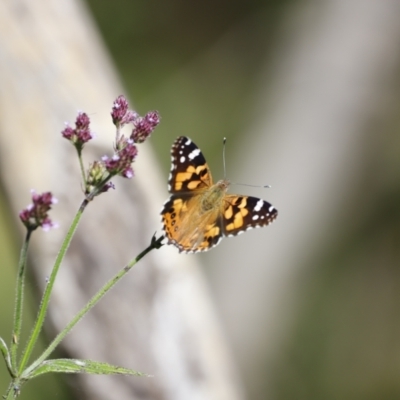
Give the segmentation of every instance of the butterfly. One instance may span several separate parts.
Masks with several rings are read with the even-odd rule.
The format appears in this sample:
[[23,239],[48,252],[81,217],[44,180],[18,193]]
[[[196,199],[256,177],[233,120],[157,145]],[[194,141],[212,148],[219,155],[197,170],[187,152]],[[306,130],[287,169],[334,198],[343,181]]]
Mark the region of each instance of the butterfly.
[[176,246],[180,252],[193,253],[201,251],[206,251],[217,245],[224,236],[234,236],[252,228],[265,226],[271,223],[277,216],[278,212],[270,203],[256,197],[234,194],[227,194],[230,181],[223,179],[214,184],[212,179],[211,172],[201,151],[191,139],[181,136],[176,139],[171,150],[172,160],[168,186],[168,190],[171,194],[170,198],[165,202],[161,212],[164,234],[168,243]]

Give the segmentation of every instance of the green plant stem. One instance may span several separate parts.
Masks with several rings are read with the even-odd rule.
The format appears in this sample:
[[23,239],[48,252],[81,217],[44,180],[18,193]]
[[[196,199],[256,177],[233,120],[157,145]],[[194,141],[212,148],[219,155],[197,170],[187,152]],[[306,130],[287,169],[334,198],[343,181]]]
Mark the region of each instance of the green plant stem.
[[82,318],[89,311],[90,311],[105,294],[138,262],[149,252],[154,249],[159,249],[162,245],[163,236],[157,239],[156,239],[154,234],[150,245],[135,258],[133,259],[112,278],[96,293],[86,305],[57,336],[37,360],[25,370],[22,377],[28,377],[31,372],[40,365],[43,361],[47,359],[57,346]]
[[51,292],[53,288],[58,271],[75,232],[84,211],[89,201],[87,198],[82,203],[72,222],[58,254],[53,268],[40,303],[38,314],[27,344],[22,356],[21,363],[19,367],[19,374],[21,374],[25,367],[30,357],[39,335],[42,329],[45,317],[47,313]]
[[24,292],[25,276],[27,256],[27,252],[29,245],[32,230],[28,228],[26,235],[25,240],[21,249],[18,270],[16,289],[13,328],[10,348],[11,350],[11,366],[14,377],[17,370],[17,355],[18,345],[20,341],[20,337],[22,325]]
[[13,383],[12,381],[8,388],[5,395],[2,397],[6,400],[11,400],[15,399],[13,388]]
[[80,167],[82,178],[83,183],[85,190],[87,186],[86,173],[85,175],[85,170],[83,162],[82,154],[82,150],[78,150],[77,148],[79,162],[80,166]]
[[13,400],[17,398],[20,393],[19,382],[19,380],[17,379],[13,379],[7,389],[6,393],[3,397],[3,399],[8,400]]

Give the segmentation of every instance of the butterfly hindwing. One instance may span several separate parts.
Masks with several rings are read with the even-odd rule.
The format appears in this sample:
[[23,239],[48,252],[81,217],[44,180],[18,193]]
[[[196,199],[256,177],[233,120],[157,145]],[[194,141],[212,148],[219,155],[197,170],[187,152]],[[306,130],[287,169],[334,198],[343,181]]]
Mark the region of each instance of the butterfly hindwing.
[[226,195],[225,199],[224,221],[223,225],[224,235],[229,236],[236,235],[253,228],[266,226],[272,222],[277,216],[277,210],[270,203],[258,198],[249,196],[233,195]]

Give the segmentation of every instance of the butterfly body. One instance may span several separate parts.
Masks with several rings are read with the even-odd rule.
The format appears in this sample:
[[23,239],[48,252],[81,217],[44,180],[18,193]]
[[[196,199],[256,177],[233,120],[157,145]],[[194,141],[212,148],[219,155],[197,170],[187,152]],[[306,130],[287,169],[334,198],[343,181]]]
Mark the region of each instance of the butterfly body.
[[205,189],[203,194],[201,194],[200,205],[201,211],[205,213],[211,210],[219,209],[223,203],[224,197],[229,186],[229,181],[221,180],[214,185],[207,189]]
[[192,252],[205,251],[217,245],[223,236],[232,236],[243,232],[254,227],[267,225],[277,217],[277,210],[270,204],[258,198],[243,195],[227,194],[229,181],[221,180],[214,184],[211,176],[211,172],[200,149],[187,137],[178,137],[174,143],[171,150],[172,158],[171,171],[168,188],[171,196],[166,202],[161,213],[162,217],[163,227],[168,243],[174,245],[182,252]]

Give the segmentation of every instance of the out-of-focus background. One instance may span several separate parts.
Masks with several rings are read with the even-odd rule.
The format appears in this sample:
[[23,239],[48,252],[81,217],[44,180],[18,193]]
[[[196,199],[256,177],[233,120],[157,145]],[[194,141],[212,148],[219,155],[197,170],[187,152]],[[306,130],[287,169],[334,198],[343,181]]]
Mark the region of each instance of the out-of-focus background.
[[[179,0],[150,2],[143,0],[117,0],[110,2],[87,0],[86,4],[98,27],[137,111],[142,114],[151,109],[160,111],[162,123],[151,139],[166,186],[170,159],[169,148],[178,135],[190,136],[204,152],[216,180],[222,177],[222,137],[227,137],[227,175],[232,181],[260,185],[271,184],[271,190],[233,185],[229,191],[254,195],[270,201],[280,212],[273,226],[223,241],[217,248],[206,254],[181,257],[199,257],[211,288],[212,297],[249,400],[277,399],[400,399],[400,22],[400,2],[393,0],[360,0],[214,1],[190,2]],[[1,298],[11,299],[18,247],[15,233],[3,207],[1,238],[2,269],[0,282]],[[68,398],[65,384],[54,378],[54,384],[37,382],[38,398]],[[1,336],[8,338],[13,307],[3,300],[0,305]],[[6,381],[6,368],[0,367],[2,388]]]

